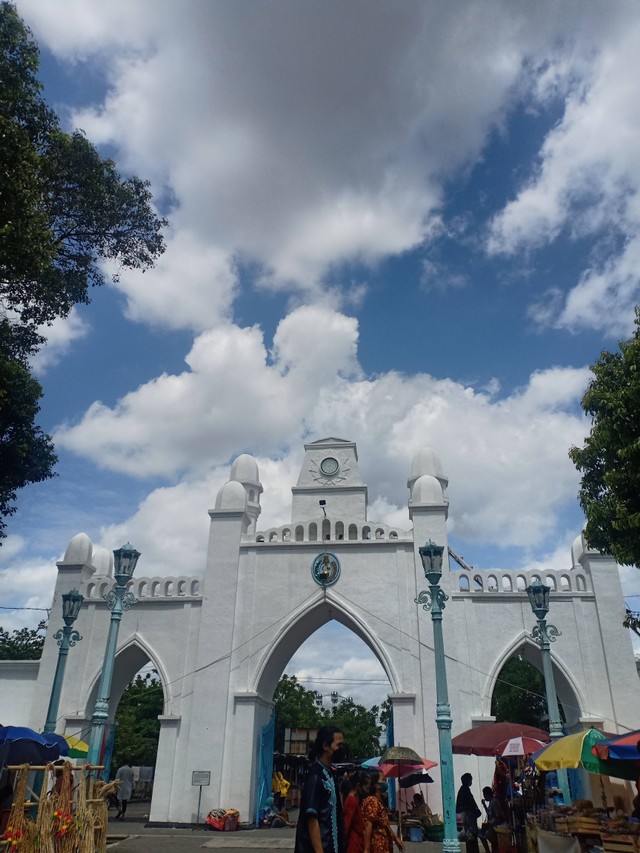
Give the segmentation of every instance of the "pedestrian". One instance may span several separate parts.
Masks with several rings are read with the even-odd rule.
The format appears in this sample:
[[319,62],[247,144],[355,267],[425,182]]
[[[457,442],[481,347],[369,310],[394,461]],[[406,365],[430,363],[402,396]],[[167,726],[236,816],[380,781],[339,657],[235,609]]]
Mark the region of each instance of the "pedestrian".
[[344,735],[337,726],[323,726],[319,730],[315,741],[310,751],[311,766],[302,790],[295,844],[295,853],[345,853],[344,822],[342,808],[337,788],[333,764],[343,759],[344,751]]
[[364,799],[362,808],[365,823],[364,842],[364,853],[392,853],[394,843],[401,852],[404,850],[404,843],[391,828],[386,807],[386,799],[388,788],[387,782],[381,782],[378,775],[374,775],[372,778],[369,796]]
[[117,793],[118,805],[118,810],[115,819],[123,820],[126,813],[128,801],[130,800],[132,795],[134,782],[134,772],[131,765],[131,761],[128,757],[117,771],[116,776],[116,780],[120,782]]
[[364,853],[364,818],[362,810],[362,802],[369,794],[371,779],[370,774],[365,771],[357,771],[351,776],[352,786],[351,790],[344,799],[343,806],[345,828],[346,846],[347,853]]
[[461,778],[461,786],[458,792],[456,800],[456,813],[462,816],[462,838],[459,840],[465,840],[467,845],[467,853],[479,853],[478,840],[478,830],[477,821],[481,814],[471,790],[471,785],[473,781],[473,776],[469,773],[464,773]]
[[487,786],[483,790],[483,798],[482,802],[486,813],[486,822],[484,832],[484,838],[491,844],[491,853],[498,853],[498,836],[495,827],[506,825],[505,815],[501,804],[495,793],[491,787]]
[[409,817],[413,820],[419,821],[422,825],[425,828],[431,825],[432,818],[432,814],[431,810],[425,801],[422,793],[416,792],[413,797],[412,805],[409,810]]

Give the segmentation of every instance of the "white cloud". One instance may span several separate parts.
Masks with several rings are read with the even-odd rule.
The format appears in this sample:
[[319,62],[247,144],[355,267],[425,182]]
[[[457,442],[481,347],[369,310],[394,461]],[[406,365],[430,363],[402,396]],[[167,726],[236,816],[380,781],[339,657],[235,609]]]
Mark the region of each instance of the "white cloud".
[[[581,61],[574,63],[574,77],[568,74],[566,56],[561,59],[558,75],[567,87],[564,114],[561,121],[550,131],[540,152],[539,163],[513,200],[493,220],[488,246],[491,253],[514,254],[553,242],[562,234],[574,239],[589,237],[595,244],[592,264],[583,271],[559,312],[537,312],[537,318],[559,328],[596,328],[614,334],[628,332],[632,324],[633,308],[640,294],[638,259],[640,252],[640,207],[637,200],[640,187],[640,164],[637,157],[637,139],[640,132],[640,113],[635,84],[640,17],[631,14],[624,27],[614,26],[588,52],[583,49]],[[543,76],[547,80],[554,75],[547,70]],[[612,243],[612,237],[618,237],[619,246]]]
[[37,332],[46,338],[46,343],[30,360],[31,367],[36,374],[42,375],[50,368],[56,365],[69,351],[73,342],[86,336],[89,332],[91,326],[73,308],[67,318],[56,318],[51,325],[40,326]]
[[205,459],[208,465],[223,462],[240,447],[257,448],[273,453],[287,438],[295,434],[325,385],[334,382],[337,375],[349,375],[356,370],[355,349],[357,334],[357,321],[319,306],[298,308],[281,321],[274,337],[274,362],[269,364],[260,329],[226,325],[199,335],[186,359],[190,370],[176,376],[163,375],[125,396],[113,410],[96,401],[77,425],[61,427],[54,436],[58,445],[87,456],[99,465],[142,476],[153,474],[169,475],[199,467]]
[[6,609],[0,610],[0,625],[7,630],[11,631],[17,628],[34,627],[42,620],[47,620],[48,616],[47,610],[51,605],[57,574],[55,563],[56,557],[45,559],[21,559],[13,560],[5,567],[0,566],[0,584],[3,608],[17,607],[16,610]]
[[[343,697],[352,697],[355,702],[370,707],[375,704],[380,705],[390,691],[390,686],[381,664],[361,639],[348,629],[333,620],[319,629],[301,645],[287,665],[286,672],[297,677],[304,687],[322,694],[325,708],[331,706],[330,695],[333,690]],[[326,663],[329,648],[331,664]]]
[[[437,450],[450,477],[451,519],[457,534],[469,540],[526,546],[552,534],[559,509],[576,496],[578,476],[567,455],[568,447],[582,441],[587,427],[576,406],[590,375],[587,369],[561,368],[533,372],[526,387],[501,398],[450,380],[439,380],[422,373],[409,378],[391,372],[372,379],[361,378],[356,360],[357,323],[351,318],[322,307],[303,307],[285,317],[275,333],[271,360],[259,329],[228,326],[199,336],[187,358],[190,370],[176,376],[163,376],[126,395],[114,408],[94,403],[77,425],[63,427],[55,434],[58,445],[81,454],[106,467],[143,476],[188,474],[183,484],[153,493],[144,503],[137,518],[142,531],[157,531],[159,552],[173,553],[173,543],[183,541],[176,531],[182,513],[163,524],[172,503],[195,509],[207,488],[214,499],[212,482],[221,483],[219,468],[241,449],[257,450],[268,466],[263,473],[274,480],[263,499],[267,508],[273,499],[280,515],[270,512],[274,522],[286,522],[290,489],[304,436],[337,435],[357,438],[362,468],[376,508],[387,518],[407,528],[405,479],[414,451],[426,443]],[[158,554],[162,574],[173,560]],[[281,465],[287,477],[276,472]]]
[[[20,0],[19,6],[40,39],[62,59],[73,62],[90,57],[102,64],[111,86],[105,100],[78,111],[74,119],[95,141],[115,146],[121,166],[151,178],[158,194],[166,189],[177,204],[172,215],[174,234],[160,272],[160,288],[142,288],[135,273],[122,276],[133,316],[200,329],[217,311],[225,315],[233,289],[233,259],[257,261],[264,286],[317,294],[323,291],[323,278],[346,259],[370,264],[421,244],[439,224],[444,181],[475,164],[492,129],[504,125],[505,115],[517,99],[567,97],[566,122],[548,139],[543,154],[542,176],[503,214],[500,245],[507,250],[526,233],[530,243],[561,226],[564,217],[563,176],[567,168],[584,183],[619,135],[618,149],[629,157],[636,137],[634,75],[628,73],[638,14],[632,3],[624,2],[584,15],[575,3],[542,2],[524,7],[501,0],[466,3],[464,7],[412,0],[401,5],[365,0],[304,4],[284,0],[264,6],[243,2],[216,4],[195,0],[178,8],[167,0],[107,3],[59,0],[54,9],[35,0]],[[601,54],[587,99],[578,100],[596,47]],[[180,282],[181,299],[171,300],[169,281]]]
[[127,315],[133,320],[173,328],[190,328],[196,331],[208,329],[229,317],[237,286],[236,276],[231,259],[220,250],[187,229],[174,229],[167,240],[167,250],[156,264],[152,273],[134,272],[120,273],[119,290],[124,291],[128,299]]

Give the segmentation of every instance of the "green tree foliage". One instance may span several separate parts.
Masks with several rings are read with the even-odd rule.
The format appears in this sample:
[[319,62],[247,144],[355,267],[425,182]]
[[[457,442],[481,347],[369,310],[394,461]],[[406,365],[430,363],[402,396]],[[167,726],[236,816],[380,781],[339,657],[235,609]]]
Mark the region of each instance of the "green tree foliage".
[[276,720],[275,739],[275,750],[283,753],[285,728],[315,728],[328,724],[340,726],[344,733],[349,757],[367,758],[380,753],[379,739],[383,728],[379,720],[381,713],[377,705],[368,710],[364,706],[356,704],[350,699],[343,699],[329,709],[318,709],[316,702],[316,692],[307,689],[299,683],[296,677],[284,674],[277,685],[274,695]]
[[532,664],[515,657],[507,661],[501,671],[493,692],[491,712],[499,723],[504,721],[544,728],[549,728],[543,721],[547,715],[546,696],[543,676]]
[[324,714],[323,723],[336,725],[343,731],[349,759],[357,758],[364,759],[380,754],[380,736],[383,729],[378,720],[380,711],[378,705],[368,709],[349,698],[341,701]]
[[390,721],[392,717],[392,705],[391,701],[388,696],[382,703],[380,709],[380,716],[379,718],[380,724],[383,728],[387,726]]
[[42,392],[41,386],[33,377],[22,359],[2,356],[11,346],[10,340],[3,346],[4,337],[11,338],[9,324],[0,323],[0,538],[6,526],[4,519],[15,512],[16,491],[30,483],[39,482],[50,477],[56,458],[50,439],[34,422],[40,407],[39,402]]
[[620,342],[618,352],[603,351],[591,370],[594,375],[583,397],[582,407],[592,418],[591,431],[582,448],[572,447],[568,453],[582,476],[579,499],[587,520],[585,532],[588,543],[603,553],[611,553],[620,564],[640,566],[640,309],[636,308],[635,332],[629,340]]
[[10,632],[0,626],[0,660],[37,660],[41,657],[44,644],[44,633],[46,629],[46,621],[41,621],[35,629],[23,628],[14,630]]
[[64,132],[55,113],[45,104],[38,75],[40,50],[12,4],[4,1],[0,5],[0,227],[0,380],[11,383],[11,391],[0,397],[0,448],[9,445],[9,452],[0,461],[0,537],[4,535],[3,517],[10,513],[16,489],[51,476],[55,458],[50,439],[34,425],[42,389],[30,375],[28,359],[44,341],[38,327],[68,315],[74,304],[89,302],[89,286],[104,283],[103,261],[115,262],[116,269],[149,269],[165,248],[161,230],[167,223],[153,212],[149,183],[136,177],[122,179],[111,159],[103,159],[81,131]]
[[133,765],[151,766],[155,765],[160,728],[158,717],[163,711],[164,698],[161,684],[155,671],[144,676],[139,674],[124,691],[115,715],[116,729],[112,763],[112,775],[126,758],[130,758]]
[[316,705],[314,692],[306,689],[298,681],[296,677],[284,674],[279,681],[274,694],[274,698],[276,721],[274,747],[277,752],[284,752],[284,744],[285,728],[315,728],[321,725],[321,715]]

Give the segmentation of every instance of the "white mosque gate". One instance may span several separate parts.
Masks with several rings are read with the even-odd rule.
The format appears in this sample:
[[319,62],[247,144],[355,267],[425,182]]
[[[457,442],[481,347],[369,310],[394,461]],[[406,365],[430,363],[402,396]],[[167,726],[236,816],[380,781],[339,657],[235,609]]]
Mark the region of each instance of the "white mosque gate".
[[[165,692],[150,820],[185,824],[196,820],[197,792],[190,784],[194,769],[212,772],[202,807],[237,807],[244,821],[255,816],[260,733],[271,717],[274,689],[291,656],[318,628],[334,618],[358,635],[379,659],[391,686],[395,742],[412,746],[423,755],[438,761],[432,625],[414,599],[426,585],[417,549],[429,539],[447,548],[448,481],[435,454],[426,448],[415,453],[408,483],[410,531],[375,523],[367,514],[367,488],[360,476],[355,443],[331,437],[305,445],[304,463],[293,493],[291,522],[262,532],[257,527],[262,489],[255,459],[245,454],[237,458],[210,511],[211,523],[207,562],[203,577],[150,577],[134,579],[130,588],[139,601],[122,619],[111,703],[112,714],[126,684],[144,661],[153,662]],[[630,639],[622,624],[624,608],[616,562],[586,549],[579,536],[566,571],[539,578],[553,584],[551,619],[563,633],[552,650],[559,695],[571,730],[594,723],[612,732],[639,727],[640,689]],[[508,658],[518,653],[540,667],[539,651],[528,636],[534,621],[524,589],[537,574],[514,571],[478,572],[447,563],[446,552],[441,586],[449,596],[443,622],[454,733],[490,721],[491,695],[501,668]],[[80,534],[72,540],[59,567],[50,627],[56,630],[61,594],[75,586],[87,597],[76,625],[84,638],[71,652],[61,700],[59,732],[75,734],[89,726],[110,616],[102,597],[112,583],[111,556]],[[7,702],[8,689],[0,693],[0,720],[43,727],[57,651],[51,631],[47,637],[42,661],[21,669],[0,661],[0,678],[20,701]],[[456,756],[456,775],[477,769],[476,759]],[[437,781],[428,791],[433,806],[439,808],[440,795]]]

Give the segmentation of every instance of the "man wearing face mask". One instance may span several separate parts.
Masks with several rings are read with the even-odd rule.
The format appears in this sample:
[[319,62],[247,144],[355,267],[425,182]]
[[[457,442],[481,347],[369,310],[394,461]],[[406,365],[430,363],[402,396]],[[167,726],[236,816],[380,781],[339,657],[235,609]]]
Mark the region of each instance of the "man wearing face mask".
[[299,817],[296,834],[295,853],[345,853],[344,823],[341,803],[336,784],[332,765],[344,759],[344,737],[342,732],[337,726],[323,726],[319,731],[310,752],[311,767],[302,791]]

